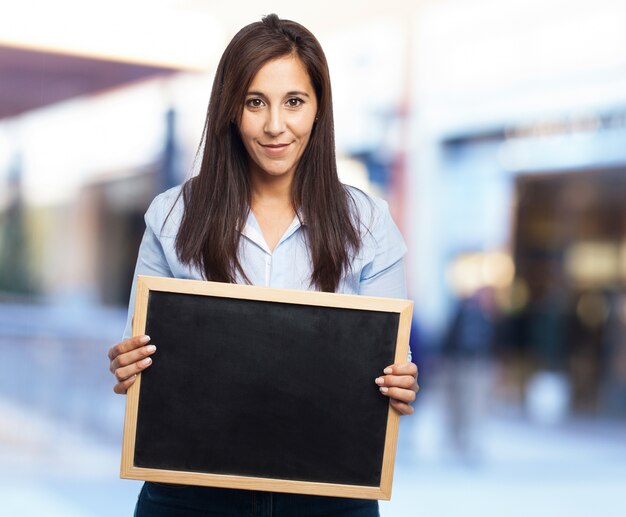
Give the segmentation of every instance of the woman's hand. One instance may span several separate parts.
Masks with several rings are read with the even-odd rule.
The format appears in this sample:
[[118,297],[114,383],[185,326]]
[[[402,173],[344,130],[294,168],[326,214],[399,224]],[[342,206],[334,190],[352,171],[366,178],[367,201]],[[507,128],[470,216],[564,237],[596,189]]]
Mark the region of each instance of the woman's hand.
[[110,348],[108,355],[110,362],[110,372],[115,375],[117,382],[113,388],[115,393],[121,394],[125,394],[127,390],[134,382],[138,373],[150,366],[152,360],[149,356],[156,352],[156,346],[148,344],[150,340],[149,336],[144,335],[129,338],[124,340]]
[[417,382],[418,371],[416,365],[410,362],[393,364],[387,367],[383,370],[384,375],[375,379],[375,382],[379,387],[382,394],[390,398],[391,405],[402,414],[412,414],[414,411],[410,404],[415,400],[416,394],[419,389]]

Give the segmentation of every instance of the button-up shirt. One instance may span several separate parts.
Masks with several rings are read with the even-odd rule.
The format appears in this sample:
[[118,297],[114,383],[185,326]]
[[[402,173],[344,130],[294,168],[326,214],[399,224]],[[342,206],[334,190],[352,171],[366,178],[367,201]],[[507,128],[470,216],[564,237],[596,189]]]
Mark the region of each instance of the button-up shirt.
[[[407,249],[399,231],[392,219],[386,201],[370,197],[356,189],[349,188],[361,228],[362,246],[350,262],[350,266],[341,279],[337,291],[339,293],[401,298],[406,298],[406,288],[403,258]],[[306,238],[306,223],[296,216],[273,250],[269,249],[258,223],[250,209],[239,243],[239,261],[251,284],[270,287],[305,290],[313,289],[310,282],[312,268]],[[181,263],[175,251],[175,240],[182,217],[184,206],[179,186],[164,192],[155,198],[145,215],[146,228],[139,250],[130,299],[128,316],[124,338],[131,337],[137,275],[147,275],[201,280],[205,278],[199,268]],[[243,283],[243,279],[239,278],[237,283]]]

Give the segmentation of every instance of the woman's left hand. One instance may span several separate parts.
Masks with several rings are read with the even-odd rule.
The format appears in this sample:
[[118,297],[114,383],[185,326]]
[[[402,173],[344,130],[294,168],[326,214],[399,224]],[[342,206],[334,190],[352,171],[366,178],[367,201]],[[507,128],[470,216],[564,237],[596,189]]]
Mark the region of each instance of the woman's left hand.
[[403,415],[410,414],[414,411],[410,404],[415,400],[416,394],[419,389],[417,382],[418,371],[416,365],[410,362],[393,364],[387,367],[383,370],[384,375],[375,379],[375,382],[379,387],[382,394],[390,398],[391,405]]

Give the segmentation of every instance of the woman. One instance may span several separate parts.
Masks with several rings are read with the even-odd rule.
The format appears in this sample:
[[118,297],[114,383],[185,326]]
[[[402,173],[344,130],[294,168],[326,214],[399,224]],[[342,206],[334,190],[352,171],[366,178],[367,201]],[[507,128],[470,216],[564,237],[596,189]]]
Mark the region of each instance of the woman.
[[[217,68],[201,145],[202,159],[199,174],[181,186],[157,196],[146,213],[146,231],[140,248],[135,275],[140,274],[380,296],[406,297],[403,260],[405,246],[384,202],[342,185],[337,178],[330,81],[324,53],[314,36],[301,25],[271,15],[242,29],[228,45]],[[145,483],[139,498],[136,515],[164,516],[187,515],[205,511],[211,515],[319,515],[364,516],[379,515],[376,501],[164,485]],[[115,393],[124,393],[134,383],[137,374],[149,366],[156,349],[147,336],[130,337],[134,298],[134,282],[125,339],[109,350],[110,368],[116,377]],[[417,369],[413,363],[387,365],[375,381],[381,392],[401,414],[410,414],[417,389]]]

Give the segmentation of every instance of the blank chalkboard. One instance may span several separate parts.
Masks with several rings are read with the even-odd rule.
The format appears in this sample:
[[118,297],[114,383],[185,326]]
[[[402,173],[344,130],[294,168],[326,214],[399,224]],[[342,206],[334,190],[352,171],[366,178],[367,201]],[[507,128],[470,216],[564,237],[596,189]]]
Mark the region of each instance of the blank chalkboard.
[[390,363],[407,360],[408,332],[412,305],[410,301],[285,290],[151,277],[139,277],[134,334],[149,334],[157,349],[152,366],[143,373],[128,393],[121,477],[165,482],[314,494],[389,499],[399,417],[373,382]]

